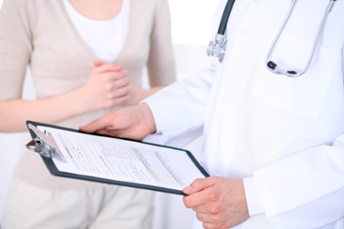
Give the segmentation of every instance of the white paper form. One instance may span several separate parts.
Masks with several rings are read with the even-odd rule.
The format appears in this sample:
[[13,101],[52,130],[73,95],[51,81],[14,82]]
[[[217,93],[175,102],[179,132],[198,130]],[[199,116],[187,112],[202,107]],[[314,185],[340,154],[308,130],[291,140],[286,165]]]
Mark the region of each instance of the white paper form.
[[171,189],[181,190],[197,178],[206,177],[197,167],[185,151],[177,149],[131,141],[108,137],[92,135],[71,131],[44,126],[37,126],[41,131],[45,131],[51,134],[64,157],[67,162],[64,162],[58,158],[53,158],[53,162],[60,172],[64,172],[113,180],[140,184],[154,186]]

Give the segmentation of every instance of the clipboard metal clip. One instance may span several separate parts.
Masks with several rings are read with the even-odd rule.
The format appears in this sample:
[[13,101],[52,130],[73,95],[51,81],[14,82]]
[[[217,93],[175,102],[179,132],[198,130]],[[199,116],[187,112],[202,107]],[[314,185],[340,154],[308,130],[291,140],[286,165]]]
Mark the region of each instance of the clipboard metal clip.
[[26,148],[40,154],[41,155],[48,158],[52,158],[57,156],[63,160],[64,161],[66,161],[63,155],[59,150],[54,140],[52,135],[49,133],[43,132],[37,128],[37,127],[30,123],[28,125],[29,130],[33,131],[36,136],[30,142],[26,144]]

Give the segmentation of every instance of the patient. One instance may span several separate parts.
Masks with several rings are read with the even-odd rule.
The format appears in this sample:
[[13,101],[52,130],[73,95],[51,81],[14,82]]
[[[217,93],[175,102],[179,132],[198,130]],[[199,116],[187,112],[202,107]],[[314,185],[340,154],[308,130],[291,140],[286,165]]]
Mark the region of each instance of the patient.
[[[166,85],[175,81],[175,70],[170,29],[170,14],[167,0],[64,0],[56,1],[24,0],[4,0],[0,13],[0,82],[0,128],[0,132],[17,132],[26,130],[25,121],[31,120],[76,128],[114,109],[135,104]],[[38,155],[30,151],[24,153],[17,167],[13,180],[4,216],[3,229],[35,228],[55,229],[68,228],[152,228],[153,192],[51,176]],[[27,67],[31,70],[37,100],[22,100],[22,89]],[[144,89],[142,76],[146,66],[148,71],[149,87]]]

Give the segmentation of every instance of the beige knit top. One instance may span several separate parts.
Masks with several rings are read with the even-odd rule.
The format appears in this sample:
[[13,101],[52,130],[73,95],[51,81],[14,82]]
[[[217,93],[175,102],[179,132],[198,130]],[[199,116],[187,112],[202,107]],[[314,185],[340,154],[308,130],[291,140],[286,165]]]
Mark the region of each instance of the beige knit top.
[[[93,61],[98,59],[90,48],[86,45],[73,26],[66,13],[61,0],[5,0],[0,11],[0,100],[6,100],[21,97],[26,68],[30,66],[37,98],[45,98],[70,91],[81,86],[86,82],[93,67]],[[142,75],[144,67],[147,66],[151,86],[165,85],[171,83],[175,80],[175,66],[172,47],[170,27],[170,14],[167,0],[130,0],[130,13],[127,37],[122,50],[113,62],[127,69],[131,78],[131,83],[135,85],[142,85]],[[102,184],[63,178],[51,176],[39,156],[35,152],[27,151],[22,155],[15,174],[26,182],[39,187],[57,189],[68,189],[91,188],[102,186]],[[110,108],[87,113],[56,124],[68,127],[76,128],[108,112]]]

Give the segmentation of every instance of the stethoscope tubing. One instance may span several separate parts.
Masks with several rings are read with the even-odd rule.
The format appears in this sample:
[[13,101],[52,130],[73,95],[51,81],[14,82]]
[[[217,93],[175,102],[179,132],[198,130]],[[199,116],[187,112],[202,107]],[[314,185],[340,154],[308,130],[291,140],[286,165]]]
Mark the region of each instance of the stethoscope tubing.
[[[287,15],[279,29],[270,46],[266,58],[265,62],[267,67],[270,72],[277,74],[282,74],[289,77],[294,78],[298,77],[304,74],[309,68],[315,53],[316,48],[319,41],[320,36],[323,32],[328,16],[331,11],[336,0],[329,0],[329,3],[322,18],[310,52],[307,62],[305,66],[301,71],[297,72],[294,70],[285,70],[280,67],[274,62],[271,59],[272,54],[288,22],[298,0],[291,0],[291,6],[287,14]],[[221,19],[217,33],[214,40],[210,42],[207,50],[208,56],[213,56],[218,58],[220,62],[224,59],[227,43],[226,35],[225,35],[229,18],[233,7],[236,0],[228,0],[223,13]]]
[[293,11],[296,4],[297,0],[292,0],[292,5],[289,10],[287,16],[284,21],[272,43],[268,52],[266,59],[266,63],[267,67],[270,71],[274,73],[286,75],[286,76],[294,78],[298,77],[304,74],[308,69],[311,63],[318,43],[320,36],[323,32],[326,22],[327,18],[332,9],[333,5],[336,0],[330,0],[320,23],[320,25],[315,38],[313,42],[312,50],[311,51],[306,64],[304,68],[303,68],[301,72],[297,72],[293,70],[286,71],[281,68],[279,68],[277,64],[271,60],[271,56],[286,25]]
[[233,6],[235,2],[235,0],[231,0],[227,1],[224,11],[221,18],[220,24],[218,30],[218,34],[224,35],[226,31],[227,24],[232,10]]

